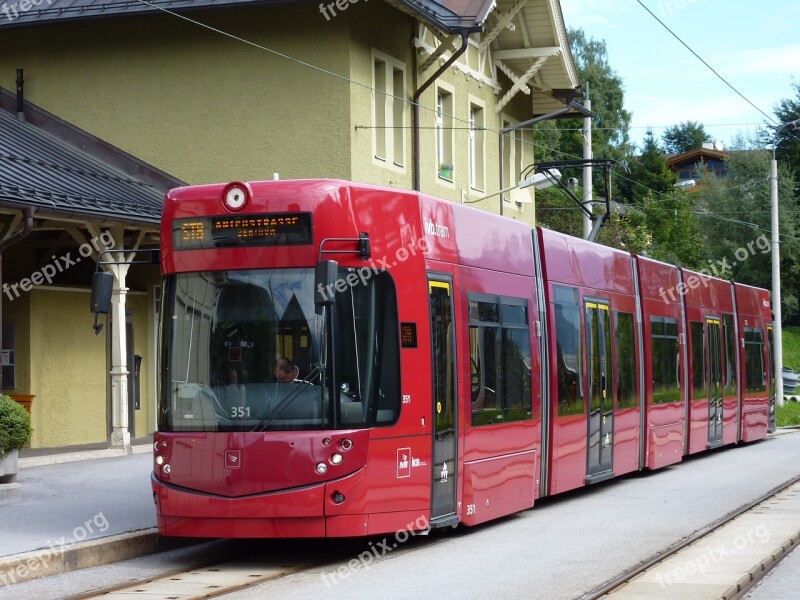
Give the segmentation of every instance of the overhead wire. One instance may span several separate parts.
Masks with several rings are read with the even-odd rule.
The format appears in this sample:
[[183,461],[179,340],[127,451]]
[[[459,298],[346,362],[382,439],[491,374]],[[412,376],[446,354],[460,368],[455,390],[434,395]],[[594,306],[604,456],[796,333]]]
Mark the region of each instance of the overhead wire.
[[[146,0],[135,0],[139,3],[158,11],[182,20],[222,36],[313,70],[376,93],[399,100],[407,104],[412,104],[411,100],[375,88],[368,84],[354,80],[348,76],[337,73],[244,38],[176,12],[164,7],[156,5]],[[765,116],[774,122],[772,118],[753,104],[732,86],[664,24],[645,6],[638,0],[637,1],[677,39],[732,89]],[[582,158],[559,150],[547,147],[532,140],[528,142],[523,135],[517,136],[515,131],[510,137],[523,143],[541,147],[562,155],[573,158]],[[612,171],[611,175],[620,178],[642,187],[660,195],[666,195],[661,192],[622,175],[616,171]],[[457,122],[465,123],[470,126],[463,129],[474,129],[468,120],[447,113],[447,117]],[[479,130],[501,134],[500,130],[484,126]],[[435,108],[418,105],[422,109],[431,112],[436,112]]]

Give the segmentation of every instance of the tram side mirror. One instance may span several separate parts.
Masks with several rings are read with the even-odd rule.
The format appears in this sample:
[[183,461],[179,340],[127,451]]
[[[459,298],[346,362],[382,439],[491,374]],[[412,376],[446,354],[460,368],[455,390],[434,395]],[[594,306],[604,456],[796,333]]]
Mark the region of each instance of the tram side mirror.
[[90,302],[90,311],[95,314],[109,314],[110,308],[114,277],[112,273],[104,271],[99,271],[94,273],[92,280],[92,284]]
[[336,287],[338,272],[338,262],[331,260],[317,262],[315,271],[314,294],[317,314],[322,314],[324,306],[334,304],[335,285]]

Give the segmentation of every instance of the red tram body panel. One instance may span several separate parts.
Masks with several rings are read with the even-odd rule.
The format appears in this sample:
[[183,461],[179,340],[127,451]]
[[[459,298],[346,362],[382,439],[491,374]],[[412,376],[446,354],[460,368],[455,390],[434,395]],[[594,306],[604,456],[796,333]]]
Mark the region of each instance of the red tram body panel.
[[769,415],[769,297],[766,291],[703,276],[630,254],[414,192],[334,180],[288,180],[196,186],[172,190],[165,199],[161,231],[163,292],[160,344],[159,431],[155,434],[152,482],[161,535],[203,537],[349,537],[486,521],[531,507],[536,499],[646,468],[655,469],[679,462],[683,456],[720,445],[765,438]]

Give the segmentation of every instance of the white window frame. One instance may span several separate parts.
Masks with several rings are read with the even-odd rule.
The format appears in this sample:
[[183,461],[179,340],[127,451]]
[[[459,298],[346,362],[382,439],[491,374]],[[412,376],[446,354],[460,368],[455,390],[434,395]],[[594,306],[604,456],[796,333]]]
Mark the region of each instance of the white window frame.
[[[454,141],[455,121],[455,110],[456,104],[454,87],[444,82],[437,82],[435,88],[436,154],[436,160],[435,169],[438,182],[453,185],[455,180],[455,145]],[[440,169],[441,164],[449,164],[453,166],[450,178],[442,176]]]
[[[405,63],[373,48],[371,54],[372,102],[372,121],[373,125],[372,146],[372,163],[388,169],[401,172],[406,172],[406,136],[407,104],[406,100],[407,76]],[[385,70],[383,74],[384,90],[379,90],[375,67],[381,62]],[[398,73],[402,80],[401,89],[396,89]],[[383,156],[379,150],[379,146],[383,146]],[[383,118],[379,118],[381,111]]]
[[[486,102],[470,95],[468,99],[469,131],[469,174],[470,188],[483,193],[486,188],[486,113]],[[475,123],[475,110],[480,111],[480,123]]]
[[[504,161],[501,187],[508,187],[518,182],[523,168],[525,131],[520,129],[504,134],[504,146],[503,157]],[[520,121],[501,112],[501,123],[503,128],[518,124]],[[510,195],[503,194],[504,203],[508,204],[512,204]]]

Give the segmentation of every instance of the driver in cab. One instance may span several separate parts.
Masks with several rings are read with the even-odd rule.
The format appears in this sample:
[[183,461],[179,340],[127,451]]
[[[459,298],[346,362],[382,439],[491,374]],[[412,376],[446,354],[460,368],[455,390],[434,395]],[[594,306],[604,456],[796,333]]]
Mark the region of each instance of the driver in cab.
[[282,356],[275,361],[273,372],[277,383],[291,383],[299,377],[299,369],[296,365],[292,364],[290,360],[284,356]]

